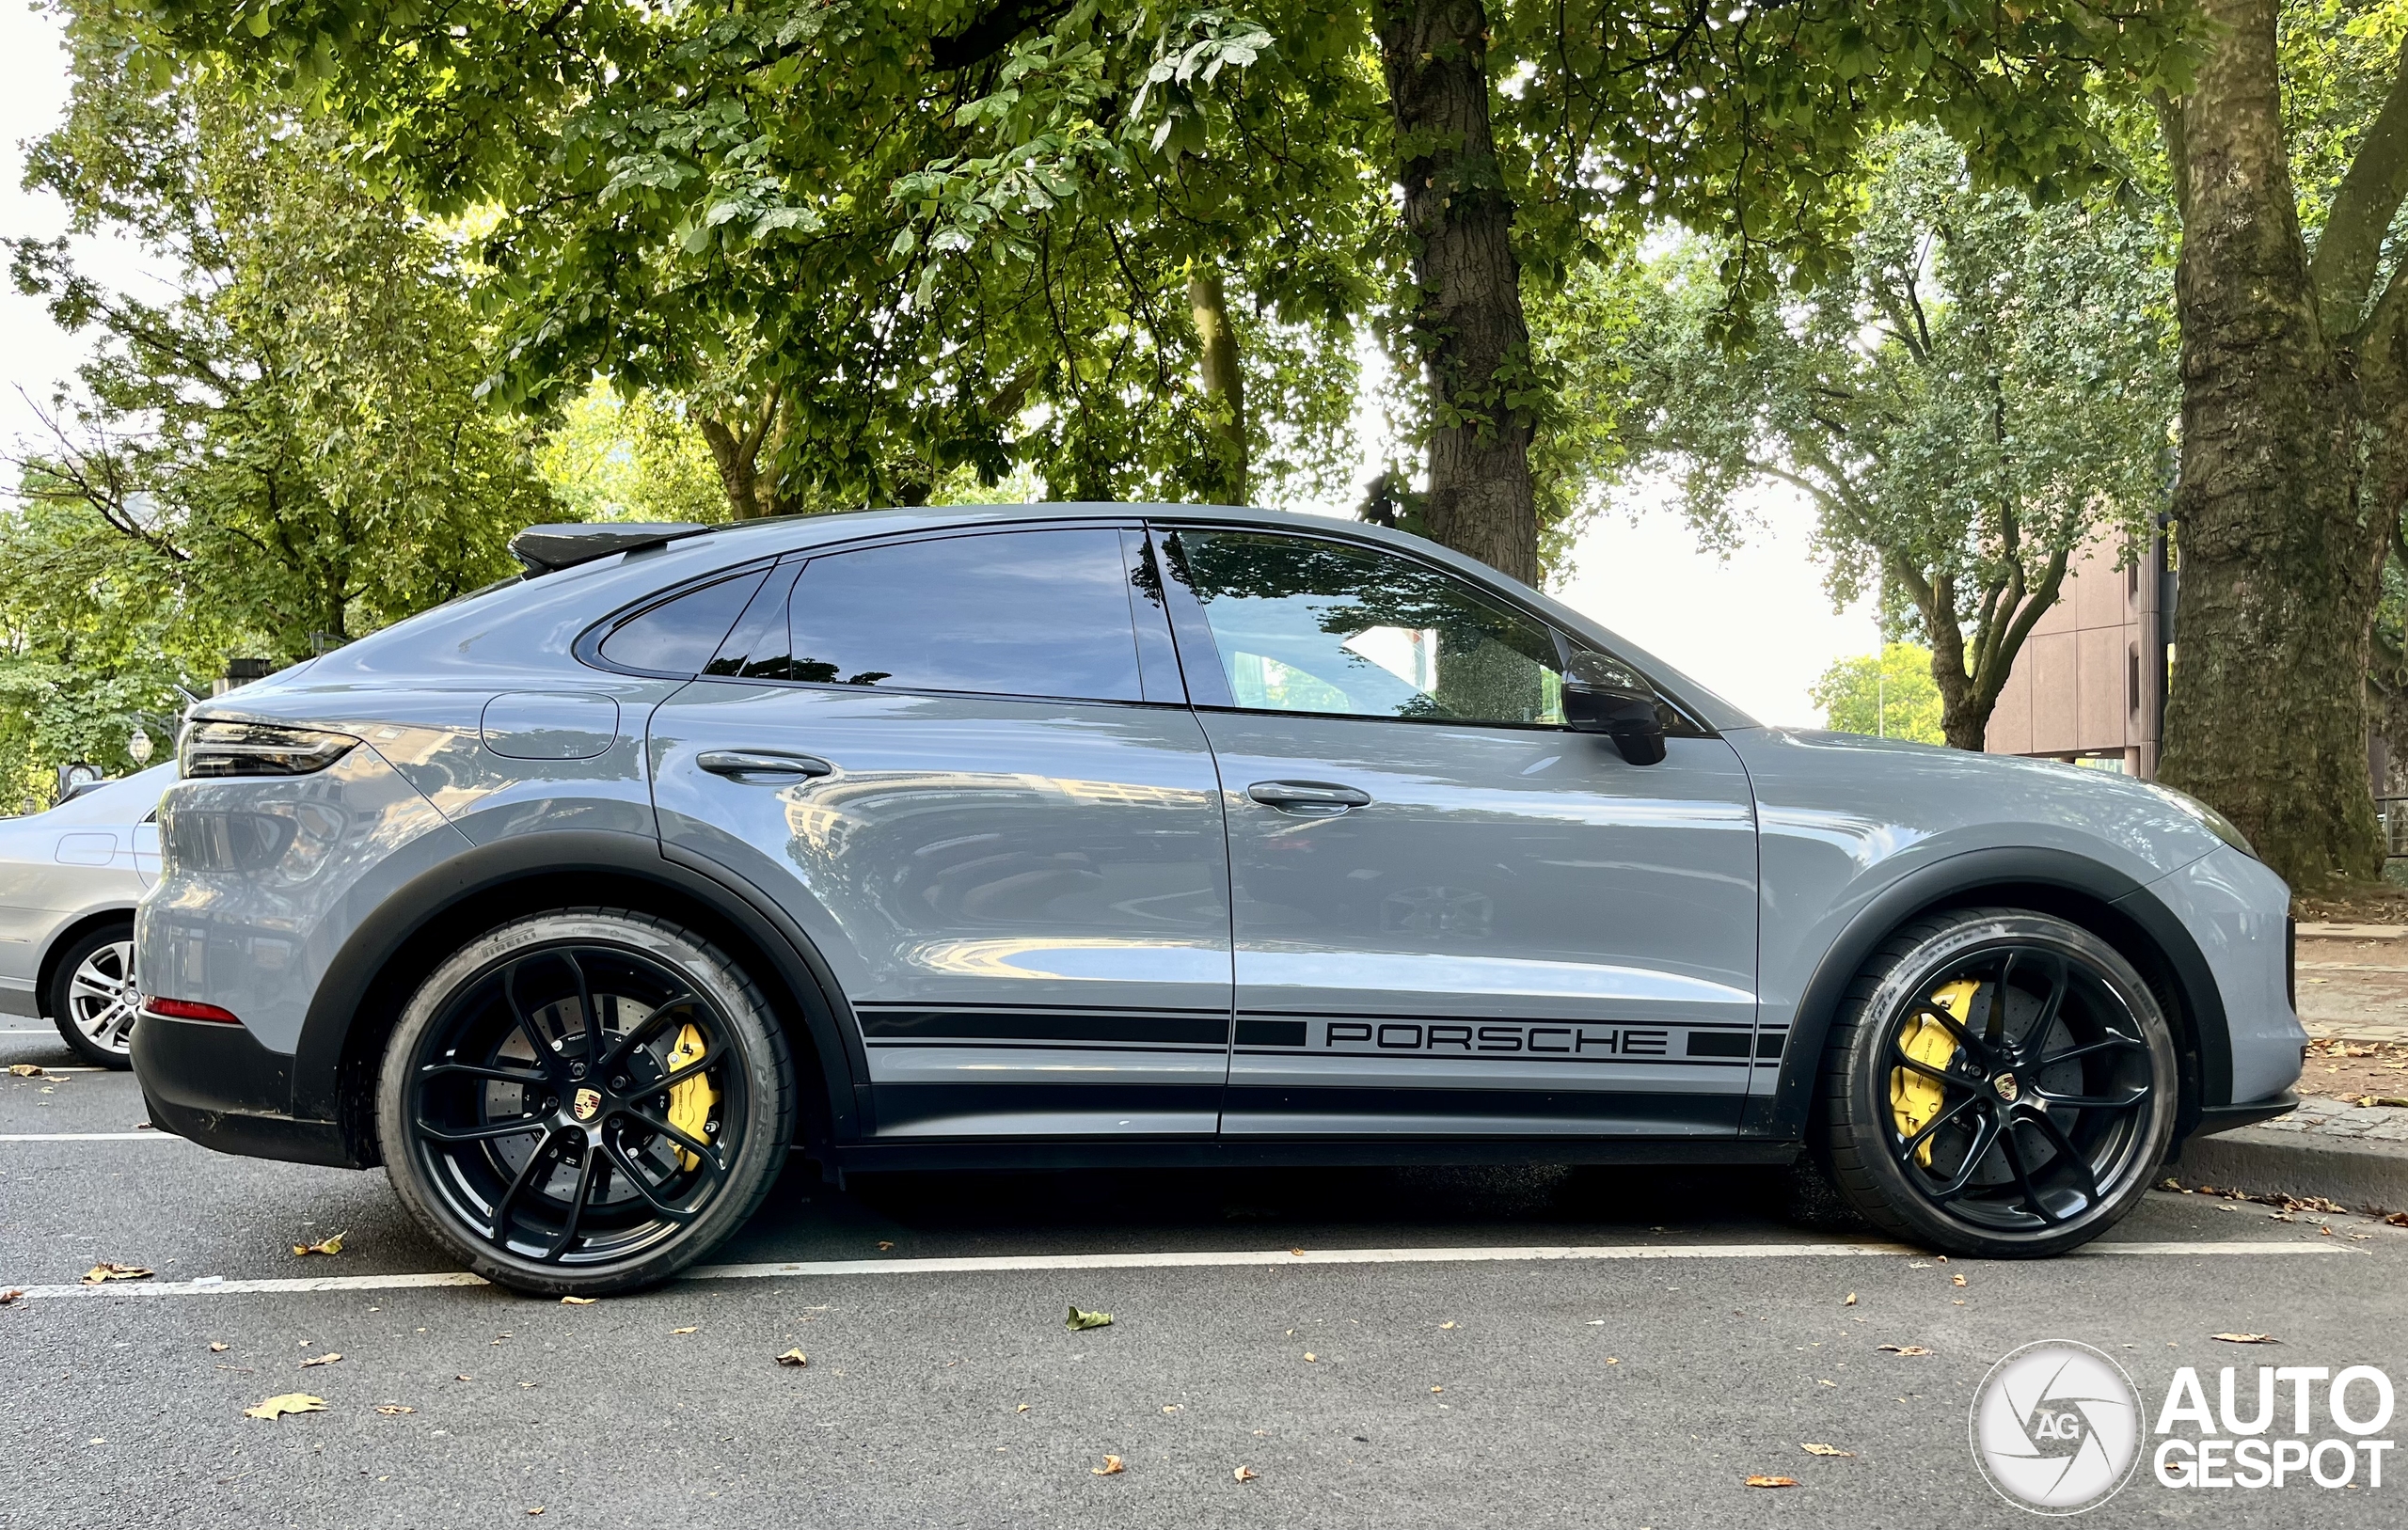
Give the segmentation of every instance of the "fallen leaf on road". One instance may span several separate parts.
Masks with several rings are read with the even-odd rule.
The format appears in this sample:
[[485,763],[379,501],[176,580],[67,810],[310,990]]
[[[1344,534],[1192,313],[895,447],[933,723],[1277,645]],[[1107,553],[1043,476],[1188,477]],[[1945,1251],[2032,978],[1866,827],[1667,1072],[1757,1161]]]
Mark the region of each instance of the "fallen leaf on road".
[[22,1297],[23,1293],[21,1288],[0,1288],[0,1306],[12,1304]]
[[1852,1291],[1846,1295],[1842,1305],[1852,1306],[1858,1304],[1858,1294]]
[[1829,1387],[1836,1388],[1836,1382],[1826,1379],[1817,1379],[1817,1384]]
[[775,1363],[784,1366],[800,1367],[807,1365],[807,1357],[801,1349],[797,1348],[775,1356]]
[[[1441,1330],[1453,1330],[1458,1326],[1454,1320],[1449,1320],[1438,1325]],[[2408,1222],[2403,1222],[2403,1224],[2408,1224]]]
[[1103,1459],[1103,1465],[1091,1469],[1091,1475],[1119,1475],[1125,1470],[1122,1459],[1119,1456],[1106,1454]]
[[210,1353],[223,1353],[230,1349],[230,1346],[226,1343],[214,1341],[208,1347]]
[[530,1517],[537,1517],[542,1515],[547,1511],[544,1506],[538,1506],[528,1508],[525,1512]]
[[1906,1356],[1920,1356],[1934,1353],[1928,1348],[1912,1345],[1904,1346],[1885,1344],[1877,1348],[1880,1350]]
[[1304,1353],[1303,1360],[1307,1363],[1317,1363],[1317,1355],[1312,1352],[1308,1351]]
[[270,1396],[258,1406],[244,1410],[245,1416],[271,1420],[286,1414],[325,1411],[325,1399],[307,1394],[293,1393]]
[[689,1334],[698,1332],[698,1325],[672,1329],[673,1334]]
[[1081,1310],[1073,1304],[1069,1306],[1066,1326],[1071,1331],[1084,1331],[1111,1325],[1113,1318],[1109,1313]]
[[1259,1475],[1247,1466],[1240,1465],[1235,1470],[1233,1475],[1235,1480],[1242,1483],[1256,1480]]
[[1434,1394],[1438,1394],[1443,1392],[1443,1385],[1433,1385],[1429,1390]]
[[339,1352],[330,1351],[315,1357],[307,1359],[300,1363],[302,1368],[325,1365],[340,1361],[344,1357]]
[[2357,1103],[2362,1107],[2398,1107],[2408,1106],[2408,1097],[2386,1096],[2367,1095],[2358,1098]]
[[1791,1488],[1799,1485],[1796,1479],[1783,1475],[1750,1475],[1745,1480],[1745,1487],[1766,1489]]
[[2395,1211],[2384,1218],[2385,1223],[2396,1226],[2408,1227],[2408,1211]]
[[455,1380],[462,1382],[469,1382],[473,1380],[473,1376],[467,1374],[459,1374],[455,1376]]
[[1025,1412],[1029,1411],[1030,1405],[1023,1402],[1017,1405],[1015,1412]]
[[561,1304],[571,1305],[587,1305],[595,1304],[599,1299],[588,1297],[571,1296],[563,1296],[561,1300]]
[[154,1272],[147,1268],[104,1261],[96,1265],[80,1278],[82,1284],[98,1285],[109,1281],[144,1279],[151,1277]]
[[1966,1276],[1961,1273],[1954,1273],[1951,1278],[1953,1286],[1965,1287],[1968,1284]]
[[879,1240],[876,1246],[882,1252],[892,1250],[895,1245],[892,1240]]
[[323,1255],[337,1255],[341,1252],[344,1239],[347,1236],[347,1230],[312,1243],[293,1245],[293,1256]]
[[1620,1362],[1618,1357],[1606,1357],[1603,1363],[1607,1364],[1618,1364]]
[[1810,1454],[1819,1457],[1841,1458],[1853,1458],[1855,1453],[1827,1443],[1802,1443],[1800,1448]]
[[1305,1251],[1300,1248],[1291,1248],[1289,1252],[1291,1256],[1300,1257],[1305,1257]]
[[379,1414],[392,1416],[411,1414],[417,1411],[412,1407],[402,1405],[388,1404],[377,1406],[373,1411]]
[[18,1077],[40,1077],[44,1075],[44,1069],[38,1065],[24,1064],[17,1064],[9,1066],[8,1071],[10,1075]]
[[1167,1415],[1180,1411],[1181,1405],[1164,1405],[1162,1412]]
[[2280,1344],[2280,1340],[2270,1334],[2240,1333],[2217,1333],[2210,1335],[2211,1339],[2235,1344]]

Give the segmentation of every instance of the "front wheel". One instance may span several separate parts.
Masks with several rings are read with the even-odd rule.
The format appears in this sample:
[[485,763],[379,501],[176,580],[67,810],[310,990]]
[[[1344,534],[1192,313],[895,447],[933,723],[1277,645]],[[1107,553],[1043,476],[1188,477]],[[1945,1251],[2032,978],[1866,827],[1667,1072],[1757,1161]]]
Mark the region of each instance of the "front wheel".
[[655,1284],[708,1252],[750,1217],[777,1177],[792,1129],[794,1083],[783,1031],[758,987],[701,937],[644,914],[607,909],[562,909],[520,919],[477,939],[437,968],[410,1001],[388,1044],[378,1089],[378,1128],[390,1180],[418,1221],[480,1275],[518,1290],[546,1295],[603,1295]]
[[2175,1042],[2162,1008],[2132,965],[2101,939],[2060,918],[1991,908],[1953,913],[1909,925],[1882,948],[1852,987],[1830,1043],[1815,1144],[1832,1180],[1854,1208],[1882,1230],[1950,1252],[1991,1257],[2041,1257],[2072,1249],[2113,1227],[2142,1197],[2171,1140],[2178,1096]]

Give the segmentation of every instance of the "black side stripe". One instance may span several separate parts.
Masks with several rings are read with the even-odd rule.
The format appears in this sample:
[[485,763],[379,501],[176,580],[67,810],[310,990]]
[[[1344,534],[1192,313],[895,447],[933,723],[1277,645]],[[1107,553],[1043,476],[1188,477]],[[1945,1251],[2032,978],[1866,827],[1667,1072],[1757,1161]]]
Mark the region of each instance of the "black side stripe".
[[874,1008],[856,1006],[866,1041],[928,1040],[1053,1042],[1157,1043],[1217,1047],[1227,1045],[1230,1026],[1227,1013],[1109,1012],[1093,1010]]

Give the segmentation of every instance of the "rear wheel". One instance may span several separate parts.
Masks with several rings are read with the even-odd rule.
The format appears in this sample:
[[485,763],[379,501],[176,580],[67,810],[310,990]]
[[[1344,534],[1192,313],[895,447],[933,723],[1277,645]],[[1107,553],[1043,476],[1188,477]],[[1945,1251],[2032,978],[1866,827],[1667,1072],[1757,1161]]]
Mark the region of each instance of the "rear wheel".
[[1861,1216],[1888,1232],[1952,1252],[1988,1256],[2042,1256],[2064,1252],[2106,1232],[2138,1202],[2169,1144],[2178,1100],[2175,1044],[2162,1007],[2132,966],[2099,938],[2063,920],[2020,910],[1970,910],[1915,923],[1888,942],[1853,985],[1830,1045],[1816,1142],[1834,1185]]
[[128,923],[103,926],[81,937],[59,956],[46,998],[50,1014],[65,1043],[87,1062],[116,1070],[131,1067],[130,1038],[140,1007],[133,978],[133,926]]
[[777,1176],[792,1128],[794,1082],[783,1032],[759,988],[701,937],[642,913],[568,908],[518,920],[473,941],[436,970],[408,1004],[388,1048],[378,1092],[378,1123],[390,1180],[419,1221],[481,1275],[517,1289],[545,1295],[604,1294],[657,1283],[709,1251],[751,1216]]

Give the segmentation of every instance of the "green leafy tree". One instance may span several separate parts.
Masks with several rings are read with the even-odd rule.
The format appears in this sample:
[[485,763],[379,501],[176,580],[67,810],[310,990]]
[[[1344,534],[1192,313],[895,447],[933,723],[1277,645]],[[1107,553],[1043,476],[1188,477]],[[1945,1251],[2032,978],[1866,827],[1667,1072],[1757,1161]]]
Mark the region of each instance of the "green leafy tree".
[[64,327],[94,334],[93,356],[43,413],[50,434],[23,451],[16,506],[0,518],[0,619],[8,623],[14,733],[34,768],[100,726],[121,741],[134,716],[175,713],[173,682],[200,686],[230,651],[292,661],[473,588],[511,570],[504,544],[515,528],[558,513],[530,462],[528,432],[499,418],[477,393],[492,364],[487,334],[466,304],[460,251],[393,199],[343,168],[333,124],[230,95],[187,75],[152,76],[99,11],[73,18],[74,72],[65,121],[29,148],[27,183],[61,197],[75,233],[124,237],[172,280],[166,296],[113,290],[78,271],[65,241],[8,240],[13,278]]
[[1622,349],[1593,391],[1622,390],[1620,440],[1633,466],[1669,469],[1687,515],[1711,541],[1728,544],[1745,534],[1735,497],[1756,484],[1791,485],[1812,500],[1833,593],[1843,603],[1877,585],[1926,640],[1947,743],[1980,750],[1995,702],[2032,627],[2058,597],[2071,553],[2099,535],[2138,526],[2162,504],[2168,428],[2175,408],[2170,300],[2152,223],[2112,207],[2066,202],[2036,208],[2019,193],[1978,189],[1956,147],[1932,130],[1908,130],[1877,141],[1861,183],[1856,229],[1814,286],[1733,347],[1718,328],[1732,295],[1716,277],[1719,255],[1691,246],[1656,260]]
[[1946,743],[1941,721],[1942,706],[1939,689],[1932,678],[1931,651],[1915,643],[1886,641],[1877,656],[1867,655],[1837,659],[1809,690],[1810,699],[1824,711],[1828,729],[1885,736],[1930,744]]
[[1304,471],[1325,470],[1343,419],[1352,324],[1377,320],[1416,383],[1428,481],[1418,518],[1432,536],[1524,578],[1536,577],[1545,503],[1529,454],[1553,396],[1528,338],[1522,275],[1545,288],[1594,251],[1609,219],[1667,216],[1727,237],[1729,289],[1753,302],[1846,232],[1851,205],[1836,196],[1869,135],[1898,120],[1935,120],[1996,180],[2056,191],[2095,181],[2108,158],[2094,104],[2178,78],[2175,7],[2156,0],[1749,7],[1458,0],[1172,8],[1121,0],[803,0],[660,6],[616,0],[534,8],[483,0],[435,8],[354,0],[135,0],[161,47],[219,59],[246,79],[307,89],[349,125],[369,162],[439,208],[493,202],[504,214],[488,254],[510,286],[515,386],[533,394],[596,372],[695,398],[711,367],[732,368],[746,426],[728,440],[770,451],[773,481],[806,480],[833,500],[910,499],[965,464],[986,478],[1032,465],[1055,493],[1232,497],[1278,481],[1261,422],[1286,431]]

